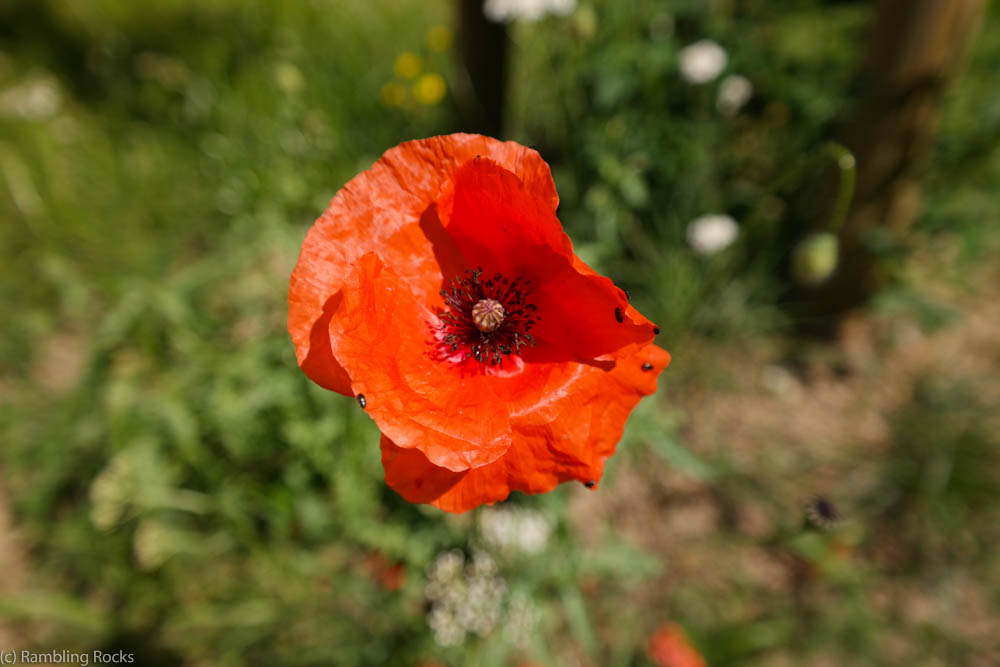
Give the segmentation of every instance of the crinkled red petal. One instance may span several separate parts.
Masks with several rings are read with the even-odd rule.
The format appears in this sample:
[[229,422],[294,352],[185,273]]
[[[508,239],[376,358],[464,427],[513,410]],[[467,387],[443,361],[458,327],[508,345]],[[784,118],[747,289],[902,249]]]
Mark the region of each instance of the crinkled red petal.
[[454,271],[454,258],[449,258],[449,245],[434,210],[434,203],[458,167],[479,155],[489,158],[517,175],[534,200],[554,211],[559,202],[548,166],[535,151],[512,142],[501,142],[481,135],[455,134],[404,143],[386,152],[371,168],[355,177],[341,189],[307,235],[290,281],[288,327],[301,368],[318,384],[343,394],[351,394],[350,379],[330,346],[327,333],[330,314],[338,308],[337,297],[352,265],[363,255],[372,251],[405,278],[408,287],[418,299],[437,294],[442,281],[441,266]]
[[511,444],[512,438],[507,405],[496,395],[489,375],[463,373],[462,369],[433,358],[431,344],[437,319],[422,303],[415,299],[402,278],[372,252],[360,258],[344,285],[339,306],[329,319],[329,334],[333,355],[339,359],[351,380],[350,392],[365,397],[365,408],[383,433],[403,447],[419,449],[432,465],[459,471],[486,465],[500,458]]
[[542,401],[520,400],[512,404],[511,425],[514,435],[512,445],[502,457],[490,464],[461,472],[441,469],[416,450],[401,448],[384,434],[381,443],[386,482],[410,502],[429,503],[449,512],[463,512],[481,505],[504,500],[513,491],[544,493],[563,481],[599,482],[605,461],[612,455],[623,431],[626,419],[641,397],[655,392],[657,375],[669,364],[670,354],[655,345],[648,345],[628,357],[608,362],[612,368],[606,369],[598,365],[570,363],[561,365],[567,372],[550,375]]

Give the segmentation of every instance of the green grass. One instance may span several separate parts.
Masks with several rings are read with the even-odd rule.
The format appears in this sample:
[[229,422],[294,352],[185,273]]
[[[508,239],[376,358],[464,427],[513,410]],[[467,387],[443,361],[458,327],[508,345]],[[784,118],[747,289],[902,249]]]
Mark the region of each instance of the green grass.
[[[383,484],[375,428],[352,402],[318,388],[299,372],[285,326],[287,280],[307,228],[342,184],[401,140],[456,130],[456,104],[385,106],[380,92],[387,82],[410,86],[392,72],[396,55],[410,50],[456,86],[450,55],[429,48],[426,30],[452,20],[448,3],[376,2],[54,2],[0,1],[0,297],[5,313],[0,352],[0,468],[34,576],[29,587],[0,599],[0,611],[34,646],[136,651],[138,664],[409,664],[432,659],[454,664],[563,663],[580,655],[586,664],[643,665],[647,633],[666,619],[685,624],[713,666],[831,658],[838,664],[971,664],[989,653],[950,625],[935,626],[905,614],[909,595],[956,607],[968,581],[980,581],[995,620],[997,447],[986,390],[965,377],[928,377],[889,421],[891,448],[871,454],[878,473],[848,500],[853,521],[837,533],[804,529],[796,500],[726,448],[696,452],[686,438],[692,419],[711,419],[670,404],[705,385],[715,395],[739,390],[734,368],[696,352],[745,345],[801,351],[781,299],[788,285],[782,268],[800,231],[821,224],[819,211],[793,204],[825,173],[813,158],[852,102],[850,80],[867,14],[862,3],[729,3],[709,12],[702,3],[674,2],[670,32],[654,2],[592,2],[568,18],[515,26],[508,133],[550,159],[562,202],[559,212],[581,255],[631,291],[638,306],[657,321],[676,360],[661,380],[665,390],[638,410],[600,491],[612,499],[622,475],[641,468],[645,504],[624,508],[656,525],[676,509],[656,494],[658,478],[678,474],[717,507],[761,506],[780,516],[767,535],[749,534],[725,519],[694,548],[705,560],[759,548],[801,581],[777,594],[732,562],[721,580],[671,580],[676,562],[623,536],[627,517],[581,521],[574,488],[510,501],[547,517],[554,531],[542,554],[493,554],[507,590],[500,597],[501,626],[513,625],[524,599],[538,625],[519,640],[498,629],[453,648],[439,646],[427,622],[427,568],[445,550],[487,551],[477,512],[453,518],[403,501]],[[944,270],[949,283],[980,289],[973,277],[996,253],[1000,162],[992,146],[1000,120],[994,69],[1000,26],[994,7],[962,80],[949,94],[934,159],[928,169],[927,207],[912,237],[916,272]],[[707,34],[727,46],[731,71],[750,76],[756,92],[743,114],[728,120],[714,110],[714,86],[692,89],[675,75],[678,49]],[[923,294],[924,278],[879,296],[877,315],[916,319],[928,332],[961,325],[961,310]],[[741,221],[740,240],[718,256],[698,257],[683,240],[689,219],[725,211]],[[375,556],[406,569],[399,591],[380,585]],[[925,263],[935,244],[957,242],[962,251],[945,265]],[[778,460],[789,443],[761,442],[761,450]]]

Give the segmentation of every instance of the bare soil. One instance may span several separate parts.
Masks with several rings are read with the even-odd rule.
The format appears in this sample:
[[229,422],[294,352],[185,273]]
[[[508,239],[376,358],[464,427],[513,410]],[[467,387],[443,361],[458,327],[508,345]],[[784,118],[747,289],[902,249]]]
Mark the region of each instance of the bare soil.
[[[945,289],[929,279],[926,288],[958,315],[951,323],[935,331],[923,331],[912,315],[859,314],[846,320],[834,345],[797,346],[794,352],[771,339],[721,346],[693,340],[673,349],[674,361],[660,381],[666,383],[665,410],[678,410],[685,417],[680,434],[690,451],[709,460],[721,455],[755,486],[724,498],[712,484],[674,471],[657,458],[619,462],[613,480],[595,492],[574,491],[570,512],[580,534],[596,543],[600,528],[610,524],[624,539],[659,556],[665,570],[660,580],[638,592],[635,604],[667,613],[689,582],[697,582],[698,593],[739,600],[749,587],[758,596],[788,596],[789,600],[812,593],[801,586],[809,574],[800,561],[773,547],[773,538],[782,526],[801,524],[807,500],[818,495],[827,497],[848,514],[881,475],[881,462],[893,440],[892,417],[911,400],[916,386],[928,378],[962,380],[1000,417],[1000,267],[988,267],[972,281],[978,289],[956,286]],[[902,613],[908,620],[940,627],[984,649],[972,664],[1000,664],[993,639],[1000,635],[1000,615],[982,582],[957,580],[950,600],[888,580],[870,593],[872,606],[888,613]],[[914,659],[905,636],[880,638],[887,658],[895,653],[902,664]],[[791,664],[781,651],[766,655],[761,664]],[[838,664],[835,657],[819,656],[812,664]],[[676,368],[685,363],[700,364],[697,374]],[[736,615],[752,619],[754,609],[737,610]],[[669,373],[679,370],[680,382],[672,386]],[[846,547],[845,558],[864,558]]]
[[[0,597],[21,590],[27,582],[27,564],[21,544],[14,526],[3,482],[2,470],[0,473]],[[10,649],[21,645],[17,633],[0,619],[0,648]]]

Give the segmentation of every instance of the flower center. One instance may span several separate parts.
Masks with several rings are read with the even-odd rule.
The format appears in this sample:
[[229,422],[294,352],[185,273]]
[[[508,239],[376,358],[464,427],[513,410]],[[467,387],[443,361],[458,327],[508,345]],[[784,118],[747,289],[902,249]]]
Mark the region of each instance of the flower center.
[[472,308],[471,313],[473,321],[478,329],[482,332],[487,333],[495,331],[502,323],[505,316],[505,312],[501,303],[493,299],[481,299]]
[[474,359],[482,364],[501,365],[505,355],[519,354],[522,347],[535,345],[535,341],[529,332],[539,317],[535,314],[536,306],[526,302],[526,291],[531,283],[520,278],[509,280],[498,273],[488,279],[483,279],[481,268],[464,272],[464,276],[452,278],[450,289],[440,291],[449,310],[440,314],[441,340],[450,355],[463,350],[462,359]]

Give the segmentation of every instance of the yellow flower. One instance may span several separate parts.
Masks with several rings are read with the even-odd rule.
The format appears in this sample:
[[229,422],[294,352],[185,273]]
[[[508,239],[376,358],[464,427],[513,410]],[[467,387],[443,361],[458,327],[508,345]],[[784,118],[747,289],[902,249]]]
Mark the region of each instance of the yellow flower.
[[301,90],[304,83],[304,78],[300,70],[294,64],[288,63],[281,63],[276,67],[275,74],[276,83],[281,90],[287,93],[295,93]]
[[413,93],[414,97],[419,103],[430,106],[438,104],[443,98],[446,92],[446,84],[442,76],[434,72],[430,72],[421,76],[413,86]]
[[412,52],[402,52],[396,59],[394,66],[394,71],[397,76],[402,79],[414,79],[421,73],[423,66],[420,56]]
[[395,82],[388,82],[382,86],[380,93],[380,99],[384,106],[391,107],[398,107],[405,103],[407,96],[407,90],[402,84]]
[[444,52],[451,46],[452,40],[452,35],[450,29],[443,25],[436,25],[427,30],[426,37],[426,42],[431,50],[437,52]]

